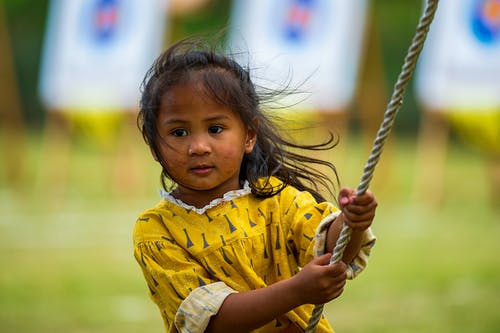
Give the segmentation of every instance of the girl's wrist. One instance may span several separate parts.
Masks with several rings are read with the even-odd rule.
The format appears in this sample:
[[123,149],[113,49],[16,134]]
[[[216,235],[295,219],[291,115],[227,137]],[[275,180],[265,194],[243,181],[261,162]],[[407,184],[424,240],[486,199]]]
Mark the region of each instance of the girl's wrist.
[[301,284],[299,280],[298,275],[295,275],[290,278],[283,280],[277,283],[281,284],[280,288],[282,289],[280,293],[285,303],[289,304],[292,309],[301,305],[306,302],[302,299],[302,292]]

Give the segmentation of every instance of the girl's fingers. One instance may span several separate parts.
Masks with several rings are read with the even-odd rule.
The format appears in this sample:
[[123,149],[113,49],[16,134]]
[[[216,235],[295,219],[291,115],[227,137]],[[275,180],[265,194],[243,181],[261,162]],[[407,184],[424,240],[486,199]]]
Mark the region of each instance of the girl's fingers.
[[350,212],[344,210],[343,215],[344,215],[343,219],[346,224],[350,227],[354,229],[367,229],[371,224],[374,218],[376,212],[372,211],[362,214],[354,214]]
[[342,208],[349,205],[364,206],[370,205],[374,203],[376,206],[376,201],[371,191],[368,190],[360,196],[356,196],[354,190],[349,188],[344,188],[339,192],[338,201],[341,207]]
[[328,265],[330,261],[330,259],[332,255],[331,253],[326,253],[316,258],[314,258],[312,262],[318,265]]
[[350,200],[349,197],[340,197],[339,199],[339,203],[341,206],[345,206],[349,204]]
[[373,202],[369,204],[364,206],[352,204],[347,206],[343,208],[343,212],[353,215],[363,215],[367,213],[374,212],[377,206],[377,202]]
[[333,265],[332,266],[332,274],[339,277],[339,280],[343,279],[347,277],[346,273],[347,269],[347,265],[343,262],[341,261]]
[[354,196],[351,201],[353,201],[350,203],[357,205],[366,205],[373,201],[375,201],[375,199],[373,195],[370,191],[368,191],[363,194],[359,196]]
[[375,212],[373,211],[366,212],[361,214],[357,214],[346,211],[344,211],[344,219],[352,223],[360,223],[365,221],[369,221],[373,220],[375,216]]
[[342,207],[349,204],[353,200],[355,196],[355,192],[354,189],[348,188],[342,188],[339,193],[338,198],[339,203],[341,207]]
[[343,291],[343,289],[346,283],[347,277],[346,267],[347,269],[346,263],[340,262],[334,265],[333,264],[333,269],[332,273],[334,277],[333,283],[331,286],[334,298],[338,297]]
[[354,190],[350,188],[344,188],[339,192],[339,196],[338,200],[344,216],[344,221],[349,227],[357,229],[367,229],[371,224],[375,216],[375,211],[378,204],[377,203],[371,191],[369,190],[357,197]]

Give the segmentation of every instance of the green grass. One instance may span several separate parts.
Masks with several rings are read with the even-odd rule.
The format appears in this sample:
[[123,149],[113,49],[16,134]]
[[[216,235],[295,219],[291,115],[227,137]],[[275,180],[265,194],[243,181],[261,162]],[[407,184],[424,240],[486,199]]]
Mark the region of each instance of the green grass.
[[[0,333],[69,333],[162,332],[162,323],[156,307],[148,298],[145,284],[132,255],[131,232],[137,213],[157,202],[156,192],[158,172],[140,141],[127,149],[126,162],[109,167],[111,148],[104,152],[90,145],[76,143],[67,166],[67,187],[62,191],[43,182],[40,169],[51,160],[41,156],[40,144],[32,140],[29,153],[30,168],[25,187],[14,191],[3,179],[0,187]],[[449,151],[444,182],[445,194],[441,205],[433,206],[415,198],[413,182],[418,171],[415,166],[415,143],[401,138],[393,138],[375,175],[372,188],[379,202],[374,230],[378,238],[368,269],[357,279],[349,283],[344,294],[337,300],[328,304],[325,312],[338,332],[475,332],[500,332],[500,241],[500,219],[488,195],[490,185],[485,173],[485,162],[479,153],[454,143]],[[356,187],[368,149],[351,139],[340,170],[344,185]]]

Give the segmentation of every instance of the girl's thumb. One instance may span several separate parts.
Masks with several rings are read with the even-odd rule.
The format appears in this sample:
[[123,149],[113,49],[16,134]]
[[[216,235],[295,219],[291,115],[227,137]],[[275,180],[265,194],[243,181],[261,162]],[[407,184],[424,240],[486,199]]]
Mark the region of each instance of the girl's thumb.
[[342,207],[350,203],[350,197],[354,195],[354,193],[353,189],[347,188],[342,188],[339,193],[338,197],[338,201],[341,207]]
[[330,263],[330,259],[332,255],[331,253],[326,253],[314,259],[314,262],[319,265],[327,265]]

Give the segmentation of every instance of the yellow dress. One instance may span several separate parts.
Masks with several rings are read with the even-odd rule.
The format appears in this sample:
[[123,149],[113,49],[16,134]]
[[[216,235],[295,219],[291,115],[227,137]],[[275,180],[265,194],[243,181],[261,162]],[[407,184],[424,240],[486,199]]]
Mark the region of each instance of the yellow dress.
[[[231,192],[200,210],[178,201],[165,192],[163,200],[155,207],[147,210],[140,215],[135,226],[133,235],[136,258],[142,270],[148,285],[151,297],[159,307],[167,332],[203,332],[207,326],[211,316],[215,315],[226,297],[231,293],[262,288],[291,277],[316,255],[322,253],[325,232],[318,231],[334,220],[339,212],[330,202],[317,203],[308,192],[302,192],[290,186],[271,198],[261,199],[253,197],[247,184],[244,189]],[[306,327],[314,305],[302,305],[253,332],[271,333],[280,331],[293,322],[302,328]],[[351,279],[366,266],[368,256],[375,241],[374,236],[368,230],[362,251],[349,266],[348,275]],[[322,318],[315,332],[334,332],[326,320]]]

